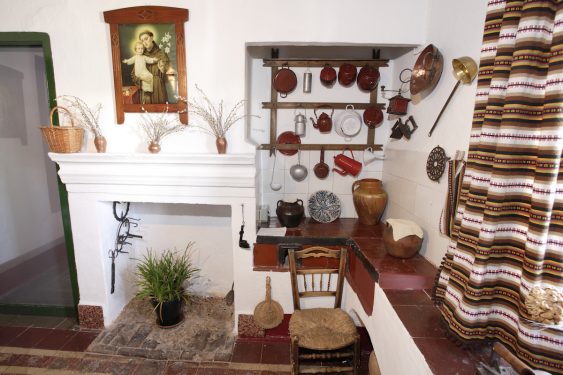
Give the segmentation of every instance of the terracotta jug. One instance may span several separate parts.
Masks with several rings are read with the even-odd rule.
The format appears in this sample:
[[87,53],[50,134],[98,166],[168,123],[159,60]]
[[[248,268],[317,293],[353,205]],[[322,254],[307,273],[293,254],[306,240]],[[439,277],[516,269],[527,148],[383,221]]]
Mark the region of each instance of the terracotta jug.
[[378,223],[385,209],[388,197],[381,185],[381,181],[377,179],[362,179],[354,182],[352,186],[353,202],[361,224],[373,225]]

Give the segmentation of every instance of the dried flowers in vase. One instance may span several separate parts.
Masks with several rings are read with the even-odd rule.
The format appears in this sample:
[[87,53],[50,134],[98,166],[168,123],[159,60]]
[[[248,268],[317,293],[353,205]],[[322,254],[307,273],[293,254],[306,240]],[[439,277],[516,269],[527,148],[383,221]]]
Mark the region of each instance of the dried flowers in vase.
[[78,125],[94,135],[94,142],[97,152],[102,153],[106,151],[107,142],[101,131],[99,124],[99,117],[101,109],[101,104],[99,103],[95,106],[93,108],[89,106],[81,99],[75,96],[67,95],[63,95],[56,98],[58,105],[68,109],[74,119],[78,121]]
[[217,149],[219,154],[225,154],[227,145],[226,136],[227,131],[238,121],[249,116],[254,117],[260,117],[255,115],[240,114],[239,111],[243,106],[245,101],[241,99],[225,116],[223,101],[222,99],[216,107],[204,92],[196,85],[196,89],[200,95],[200,99],[189,99],[178,96],[178,99],[187,103],[188,107],[188,112],[195,115],[204,121],[205,125],[193,124],[190,125],[203,131],[215,137]]
[[157,153],[161,150],[160,142],[168,135],[180,132],[186,129],[186,125],[179,123],[176,117],[169,115],[167,107],[165,111],[157,115],[152,115],[147,112],[144,107],[141,107],[145,113],[141,115],[141,126],[146,136],[148,143],[148,150],[152,153]]

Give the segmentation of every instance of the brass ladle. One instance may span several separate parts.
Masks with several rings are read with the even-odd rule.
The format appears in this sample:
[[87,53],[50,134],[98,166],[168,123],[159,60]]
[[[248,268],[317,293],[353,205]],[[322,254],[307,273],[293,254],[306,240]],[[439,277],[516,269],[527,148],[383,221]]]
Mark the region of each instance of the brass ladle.
[[472,58],[467,56],[465,56],[452,60],[452,64],[455,76],[456,76],[457,82],[443,107],[433,125],[428,135],[430,138],[434,130],[445,109],[448,105],[450,101],[457,89],[460,83],[469,84],[473,81],[477,74],[478,68],[476,62]]

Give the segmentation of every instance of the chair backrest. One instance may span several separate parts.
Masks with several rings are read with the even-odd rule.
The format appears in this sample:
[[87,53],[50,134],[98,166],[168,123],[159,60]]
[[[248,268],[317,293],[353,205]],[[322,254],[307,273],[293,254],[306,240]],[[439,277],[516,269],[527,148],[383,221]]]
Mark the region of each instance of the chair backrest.
[[339,308],[341,304],[344,274],[346,268],[347,254],[346,248],[336,249],[330,249],[325,247],[315,246],[300,250],[289,249],[288,255],[290,270],[294,307],[295,311],[300,309],[300,298],[305,297],[321,297],[332,296],[335,298],[334,307]]

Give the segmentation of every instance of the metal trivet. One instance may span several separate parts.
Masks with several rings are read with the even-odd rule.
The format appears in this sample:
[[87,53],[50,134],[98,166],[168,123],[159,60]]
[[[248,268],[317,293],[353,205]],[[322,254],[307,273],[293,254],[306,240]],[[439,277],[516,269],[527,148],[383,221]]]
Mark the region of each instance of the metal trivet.
[[446,155],[445,151],[441,146],[437,146],[433,149],[432,149],[428,157],[426,167],[427,174],[430,179],[434,181],[438,181],[443,174],[445,170],[446,164],[449,159]]
[[[129,218],[127,217],[130,206],[130,202],[121,202],[113,201],[113,214],[115,219],[119,222],[114,249],[110,249],[108,252],[109,257],[112,261],[111,266],[111,294],[113,294],[115,289],[115,260],[120,253],[129,253],[123,250],[124,245],[131,245],[131,243],[127,241],[130,238],[142,238],[142,236],[130,233],[131,226],[137,227],[139,223],[135,223],[140,219]],[[122,210],[118,216],[117,207],[118,204],[125,205],[125,211]]]

